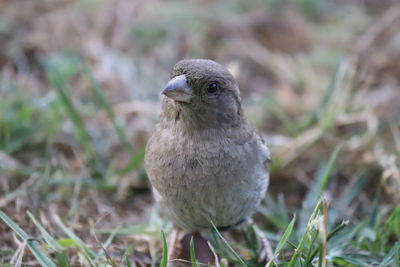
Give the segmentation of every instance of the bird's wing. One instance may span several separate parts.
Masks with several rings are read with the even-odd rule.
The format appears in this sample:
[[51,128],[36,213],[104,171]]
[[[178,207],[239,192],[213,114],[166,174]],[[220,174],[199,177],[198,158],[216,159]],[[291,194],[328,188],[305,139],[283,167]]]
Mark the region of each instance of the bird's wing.
[[265,150],[264,149],[266,156],[266,158],[265,163],[267,164],[272,162],[272,159],[270,151],[265,140],[262,135],[261,135],[259,131],[255,130],[255,132],[259,139],[261,143],[261,144]]

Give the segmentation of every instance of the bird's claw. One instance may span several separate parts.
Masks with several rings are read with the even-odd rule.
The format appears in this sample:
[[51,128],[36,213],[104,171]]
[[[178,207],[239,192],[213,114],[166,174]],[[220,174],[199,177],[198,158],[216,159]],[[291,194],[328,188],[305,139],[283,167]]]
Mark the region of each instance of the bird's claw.
[[258,258],[258,262],[268,262],[272,260],[273,258],[273,253],[271,245],[264,233],[255,225],[253,225],[253,228],[260,241],[261,245],[261,248],[260,253]]

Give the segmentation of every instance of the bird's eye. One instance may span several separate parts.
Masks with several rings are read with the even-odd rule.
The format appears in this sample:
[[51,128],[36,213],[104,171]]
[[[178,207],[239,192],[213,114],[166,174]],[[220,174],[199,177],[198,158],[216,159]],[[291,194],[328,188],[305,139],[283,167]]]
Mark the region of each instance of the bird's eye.
[[208,94],[211,95],[216,95],[218,93],[219,89],[219,88],[218,84],[214,82],[215,83],[211,83],[207,88],[207,90],[206,88]]

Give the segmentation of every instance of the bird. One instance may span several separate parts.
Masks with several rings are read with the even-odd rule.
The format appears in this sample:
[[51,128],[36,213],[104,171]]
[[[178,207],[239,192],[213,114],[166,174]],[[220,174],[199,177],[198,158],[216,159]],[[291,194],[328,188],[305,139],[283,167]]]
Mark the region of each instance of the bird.
[[150,181],[155,199],[162,214],[172,221],[176,227],[188,232],[197,232],[211,228],[213,223],[219,230],[226,230],[240,224],[249,218],[265,196],[269,181],[267,163],[271,161],[270,152],[264,140],[246,118],[243,112],[239,87],[233,76],[226,67],[210,59],[183,59],[174,65],[169,81],[162,92],[163,97],[160,118],[146,145],[144,162],[146,171]]

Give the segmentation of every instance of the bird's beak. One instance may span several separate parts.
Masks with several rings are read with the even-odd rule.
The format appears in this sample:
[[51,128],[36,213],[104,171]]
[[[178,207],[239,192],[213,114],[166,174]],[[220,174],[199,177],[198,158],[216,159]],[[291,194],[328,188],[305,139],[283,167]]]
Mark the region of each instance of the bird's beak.
[[186,76],[184,75],[180,75],[173,78],[167,83],[166,88],[161,93],[172,99],[179,102],[190,103],[193,97],[194,97],[192,88],[187,84]]

